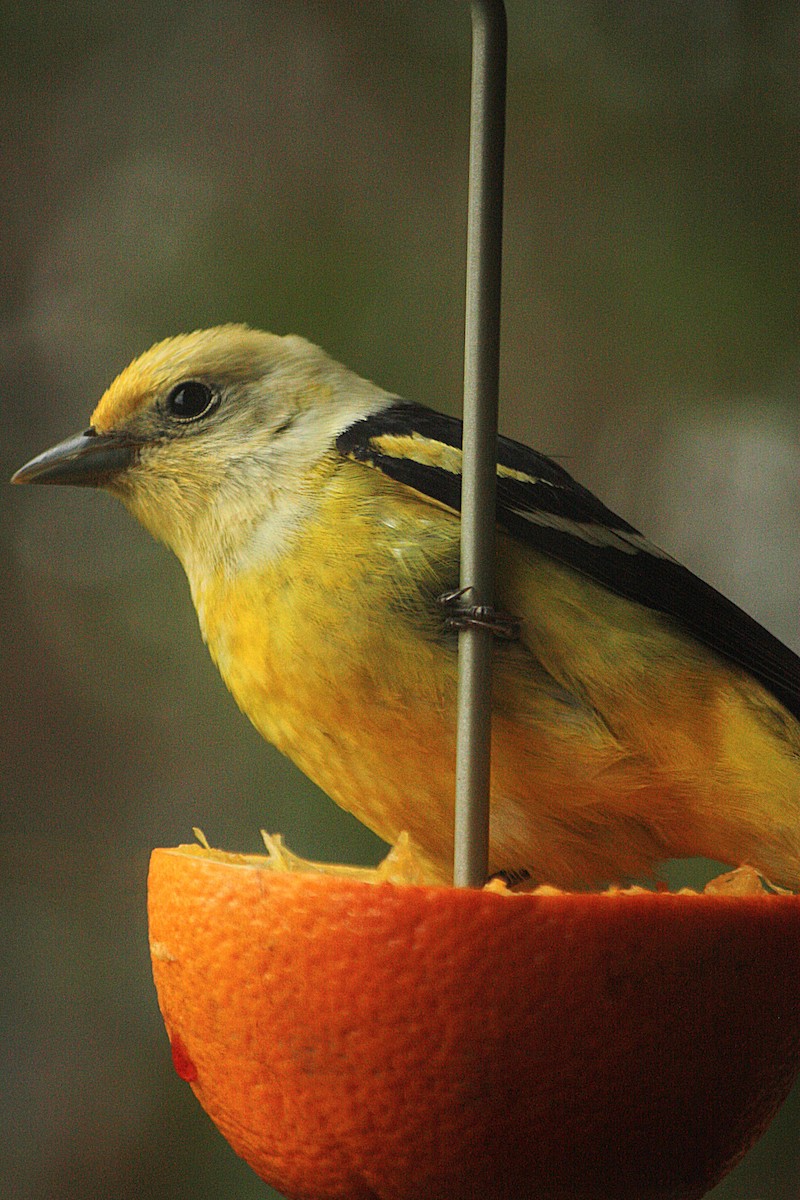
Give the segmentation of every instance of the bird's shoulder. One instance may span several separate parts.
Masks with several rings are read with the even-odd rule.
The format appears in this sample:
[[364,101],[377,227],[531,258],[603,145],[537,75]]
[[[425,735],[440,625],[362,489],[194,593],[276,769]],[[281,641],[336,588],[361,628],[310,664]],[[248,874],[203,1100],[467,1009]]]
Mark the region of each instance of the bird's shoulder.
[[[389,477],[407,485],[429,499],[460,512],[461,503],[462,423],[459,419],[412,402],[399,401],[352,424],[337,437],[336,448],[342,456],[376,468]],[[524,511],[593,520],[636,535],[635,530],[605,507],[593,494],[579,484],[557,463],[529,447],[504,437],[498,437],[498,507],[518,505]]]
[[[593,580],[611,592],[659,614],[732,663],[750,673],[800,720],[800,659],[745,612],[641,534],[636,528],[612,511],[554,460],[516,441],[499,436],[497,446],[497,521],[515,540]],[[340,433],[335,446],[341,456],[377,470],[432,502],[460,512],[462,424],[458,419],[414,403],[400,400],[354,423]]]

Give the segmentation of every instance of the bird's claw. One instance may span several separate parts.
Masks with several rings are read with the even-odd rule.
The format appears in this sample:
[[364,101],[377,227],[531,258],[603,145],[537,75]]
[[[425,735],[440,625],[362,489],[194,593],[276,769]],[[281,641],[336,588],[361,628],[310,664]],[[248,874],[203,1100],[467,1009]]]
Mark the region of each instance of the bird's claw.
[[451,610],[445,621],[446,629],[460,631],[471,628],[485,629],[501,640],[514,641],[519,639],[521,631],[521,623],[510,614],[502,612],[489,605],[467,605],[461,603],[462,599],[473,588],[466,587],[445,593],[439,597],[439,604]]

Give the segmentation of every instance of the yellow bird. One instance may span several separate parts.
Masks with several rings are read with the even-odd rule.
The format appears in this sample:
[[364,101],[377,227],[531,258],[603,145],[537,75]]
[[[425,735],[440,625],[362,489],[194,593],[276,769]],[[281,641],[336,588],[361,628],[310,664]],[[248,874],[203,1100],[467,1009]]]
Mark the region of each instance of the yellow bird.
[[[119,375],[96,406],[88,429],[29,462],[14,481],[90,485],[107,489],[178,556],[186,571],[204,639],[231,693],[255,726],[335,800],[388,841],[406,829],[431,872],[446,880],[452,871],[457,632],[445,596],[458,588],[461,423],[393,395],[350,372],[307,341],[229,325],[171,338],[154,346]],[[497,605],[518,621],[518,636],[497,639],[493,696],[491,870],[527,870],[537,879],[571,887],[641,875],[666,858],[701,855],[731,863],[749,862],[779,884],[800,886],[800,659],[729,601],[642,537],[553,462],[519,443],[499,438]]]

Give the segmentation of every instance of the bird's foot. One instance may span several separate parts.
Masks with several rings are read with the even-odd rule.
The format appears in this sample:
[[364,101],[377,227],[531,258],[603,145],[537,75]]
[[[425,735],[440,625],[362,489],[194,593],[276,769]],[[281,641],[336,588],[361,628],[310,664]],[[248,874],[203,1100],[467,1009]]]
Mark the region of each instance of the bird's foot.
[[465,587],[457,590],[445,593],[438,598],[440,604],[449,611],[444,623],[448,629],[460,631],[470,628],[479,628],[488,630],[497,638],[510,641],[519,640],[522,625],[518,619],[489,605],[470,605],[463,603],[463,597],[473,589]]

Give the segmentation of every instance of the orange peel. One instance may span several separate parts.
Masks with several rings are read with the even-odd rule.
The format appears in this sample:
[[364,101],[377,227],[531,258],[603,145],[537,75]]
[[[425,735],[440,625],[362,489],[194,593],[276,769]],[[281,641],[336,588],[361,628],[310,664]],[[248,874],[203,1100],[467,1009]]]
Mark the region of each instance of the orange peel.
[[754,1143],[786,1096],[800,1065],[800,897],[766,893],[752,873],[705,895],[641,892],[500,894],[402,882],[408,862],[376,872],[314,869],[273,841],[267,857],[228,854],[199,845],[154,851],[148,885],[153,974],[177,1069],[231,1145],[267,1183],[298,1200],[623,1200],[692,1200],[705,1194]]

